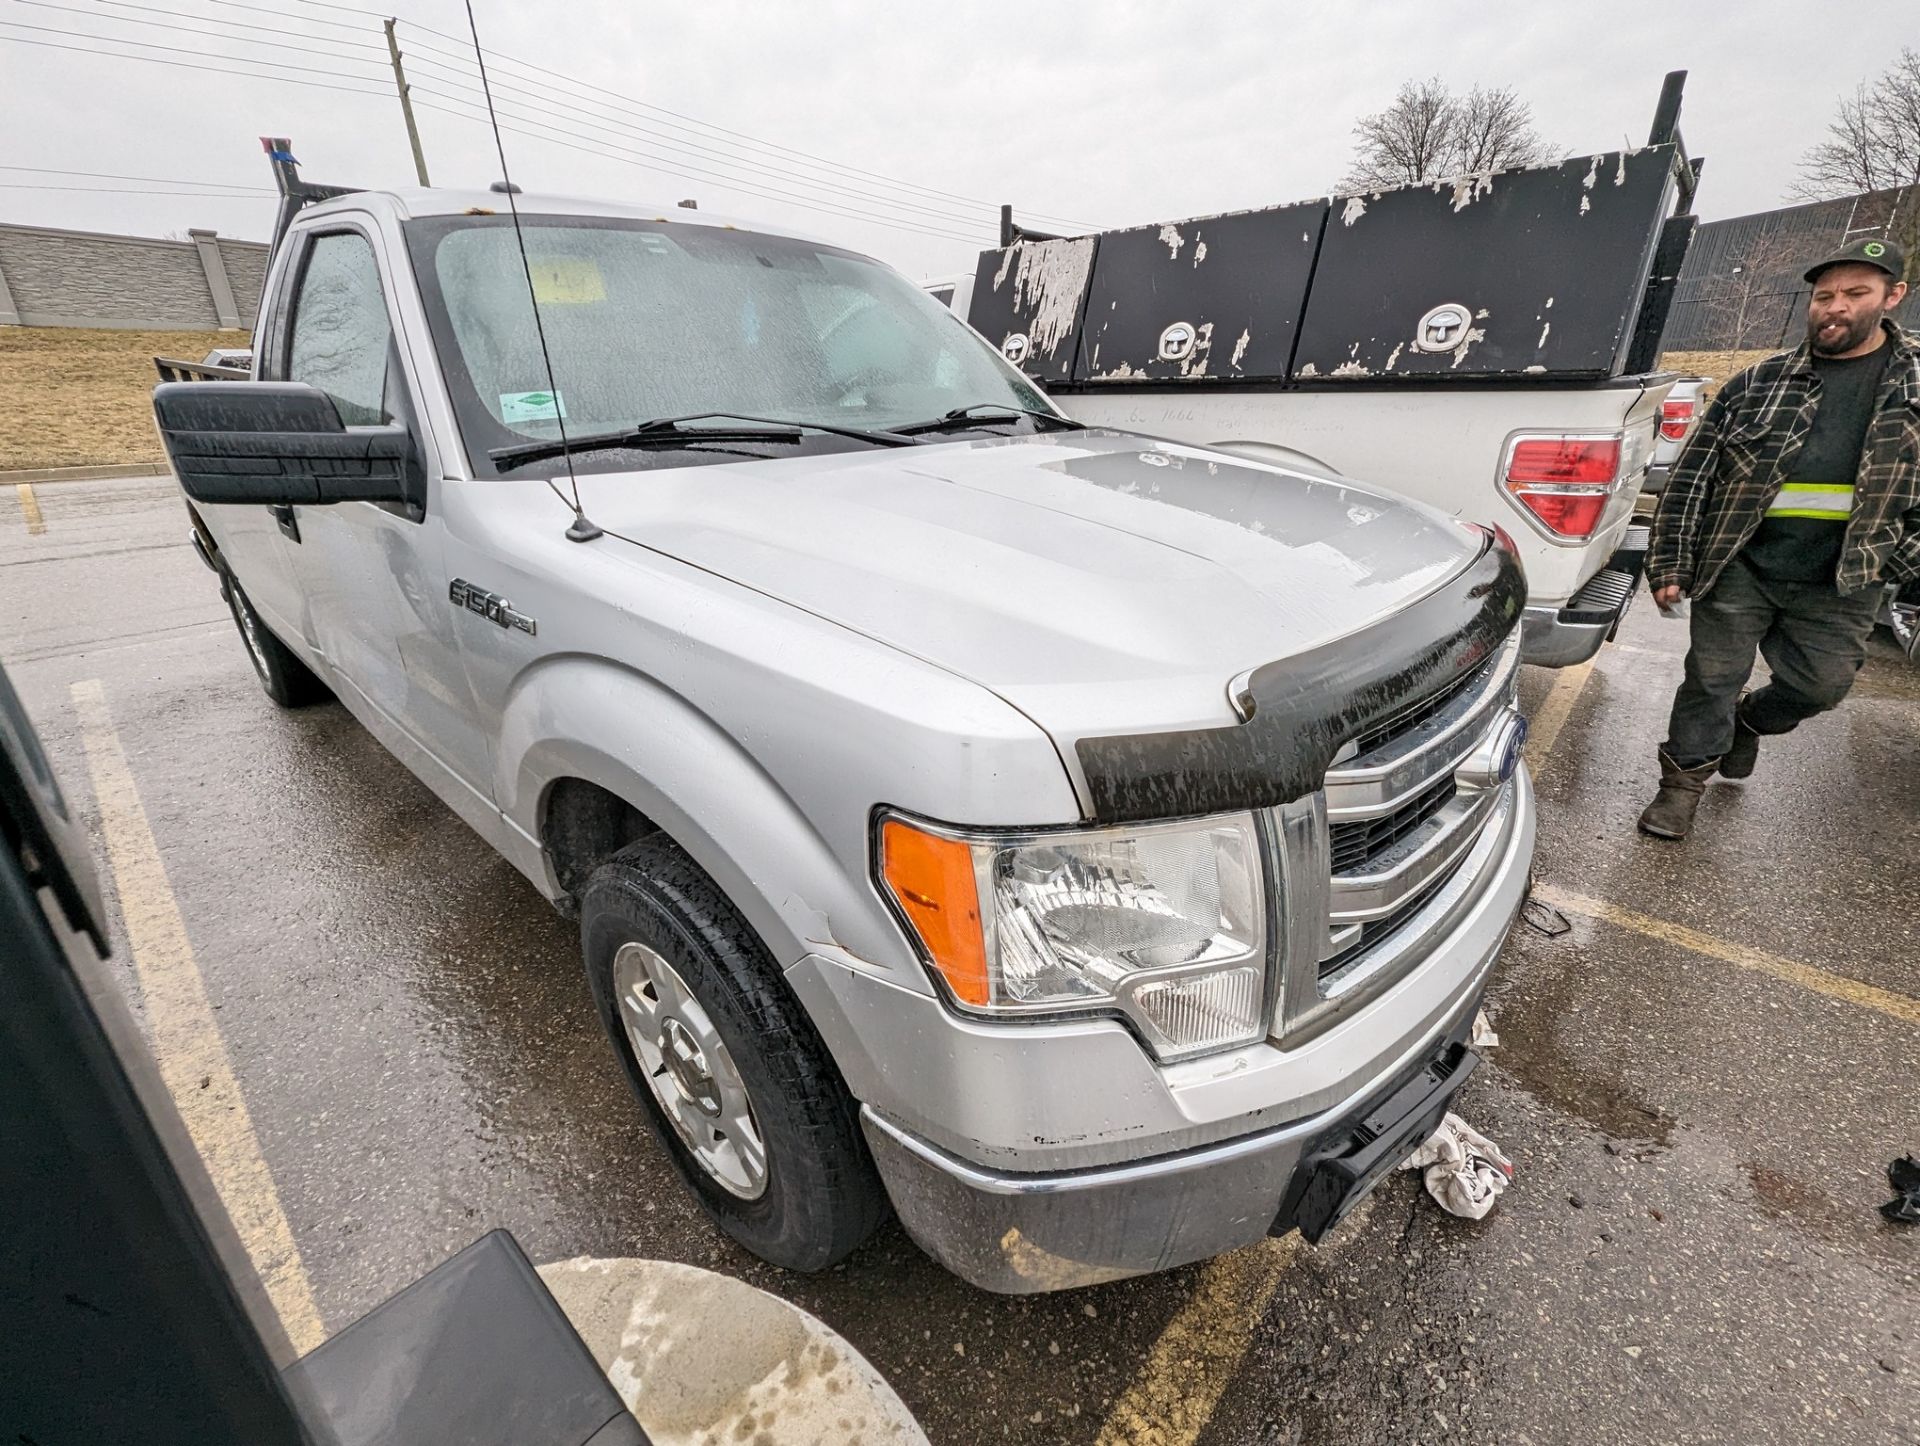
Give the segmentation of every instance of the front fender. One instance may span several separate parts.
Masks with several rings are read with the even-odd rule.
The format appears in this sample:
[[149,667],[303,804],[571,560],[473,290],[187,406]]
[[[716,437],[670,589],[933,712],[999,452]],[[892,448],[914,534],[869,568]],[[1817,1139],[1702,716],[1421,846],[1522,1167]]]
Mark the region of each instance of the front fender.
[[[542,804],[551,785],[562,778],[579,778],[610,791],[646,815],[707,872],[748,919],[783,970],[808,953],[823,954],[921,993],[931,992],[926,976],[868,883],[865,838],[830,841],[819,832],[791,796],[726,728],[654,679],[605,660],[575,654],[542,662],[518,678],[504,706],[495,758],[497,799],[508,820],[531,839],[540,837]],[[562,890],[547,858],[543,886],[555,898]]]

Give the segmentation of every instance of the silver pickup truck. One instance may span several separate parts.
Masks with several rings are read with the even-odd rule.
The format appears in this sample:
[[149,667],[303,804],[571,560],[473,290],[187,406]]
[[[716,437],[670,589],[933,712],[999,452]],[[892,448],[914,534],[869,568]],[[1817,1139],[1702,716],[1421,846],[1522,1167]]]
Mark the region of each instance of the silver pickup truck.
[[268,695],[287,706],[330,692],[563,912],[576,916],[598,1010],[662,1147],[723,1230],[767,1261],[814,1270],[844,1258],[892,1208],[922,1247],[966,1280],[1006,1293],[1058,1289],[1178,1265],[1295,1228],[1316,1239],[1429,1131],[1476,1061],[1466,1039],[1494,959],[1526,892],[1535,826],[1514,692],[1523,579],[1506,537],[1362,486],[1071,422],[961,321],[888,267],[829,245],[699,213],[525,196],[453,191],[347,192],[295,183],[268,274],[251,379],[166,383],[153,404],[196,531]]

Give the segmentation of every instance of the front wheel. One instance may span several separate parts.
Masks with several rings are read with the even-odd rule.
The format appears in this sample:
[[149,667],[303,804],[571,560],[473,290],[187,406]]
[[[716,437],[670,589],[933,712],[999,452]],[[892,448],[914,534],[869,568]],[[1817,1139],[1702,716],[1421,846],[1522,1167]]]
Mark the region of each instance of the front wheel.
[[274,702],[284,708],[297,708],[329,696],[326,686],[306,665],[271,632],[259,616],[234,575],[223,569],[221,573],[222,592],[263,689]]
[[580,918],[586,966],[600,1014],[652,1128],[684,1180],[723,1231],[763,1260],[800,1271],[824,1270],[865,1241],[884,1214],[885,1198],[858,1128],[855,1106],[817,1033],[752,929],[710,878],[670,842],[653,838],[628,847],[595,871],[581,895]]

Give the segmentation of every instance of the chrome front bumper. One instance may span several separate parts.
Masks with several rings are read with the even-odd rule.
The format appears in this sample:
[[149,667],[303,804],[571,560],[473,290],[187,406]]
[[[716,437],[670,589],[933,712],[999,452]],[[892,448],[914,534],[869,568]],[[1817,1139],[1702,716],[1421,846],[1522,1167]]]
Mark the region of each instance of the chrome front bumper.
[[[954,1273],[983,1289],[1008,1294],[1036,1293],[1084,1286],[1190,1263],[1256,1242],[1273,1229],[1303,1156],[1352,1110],[1470,1028],[1496,957],[1526,895],[1534,839],[1533,800],[1523,776],[1502,854],[1474,905],[1451,921],[1423,969],[1468,962],[1452,991],[1425,1017],[1391,1022],[1406,1031],[1403,1043],[1376,1072],[1344,1091],[1337,1101],[1279,1127],[1168,1155],[1083,1169],[1030,1174],[964,1160],[865,1105],[862,1126],[897,1214],[908,1232],[925,1251]],[[1381,1000],[1378,1027],[1389,1027],[1391,1001]]]

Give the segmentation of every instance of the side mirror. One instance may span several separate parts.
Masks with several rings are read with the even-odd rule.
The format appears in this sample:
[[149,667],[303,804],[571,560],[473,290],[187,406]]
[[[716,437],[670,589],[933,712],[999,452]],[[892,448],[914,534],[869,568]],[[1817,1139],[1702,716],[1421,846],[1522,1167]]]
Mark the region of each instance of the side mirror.
[[172,467],[187,495],[195,502],[212,504],[319,505],[348,501],[421,503],[408,476],[415,471],[413,442],[406,427],[395,423],[349,428],[342,423],[332,397],[305,383],[221,381],[162,383],[153,391],[154,412]]

